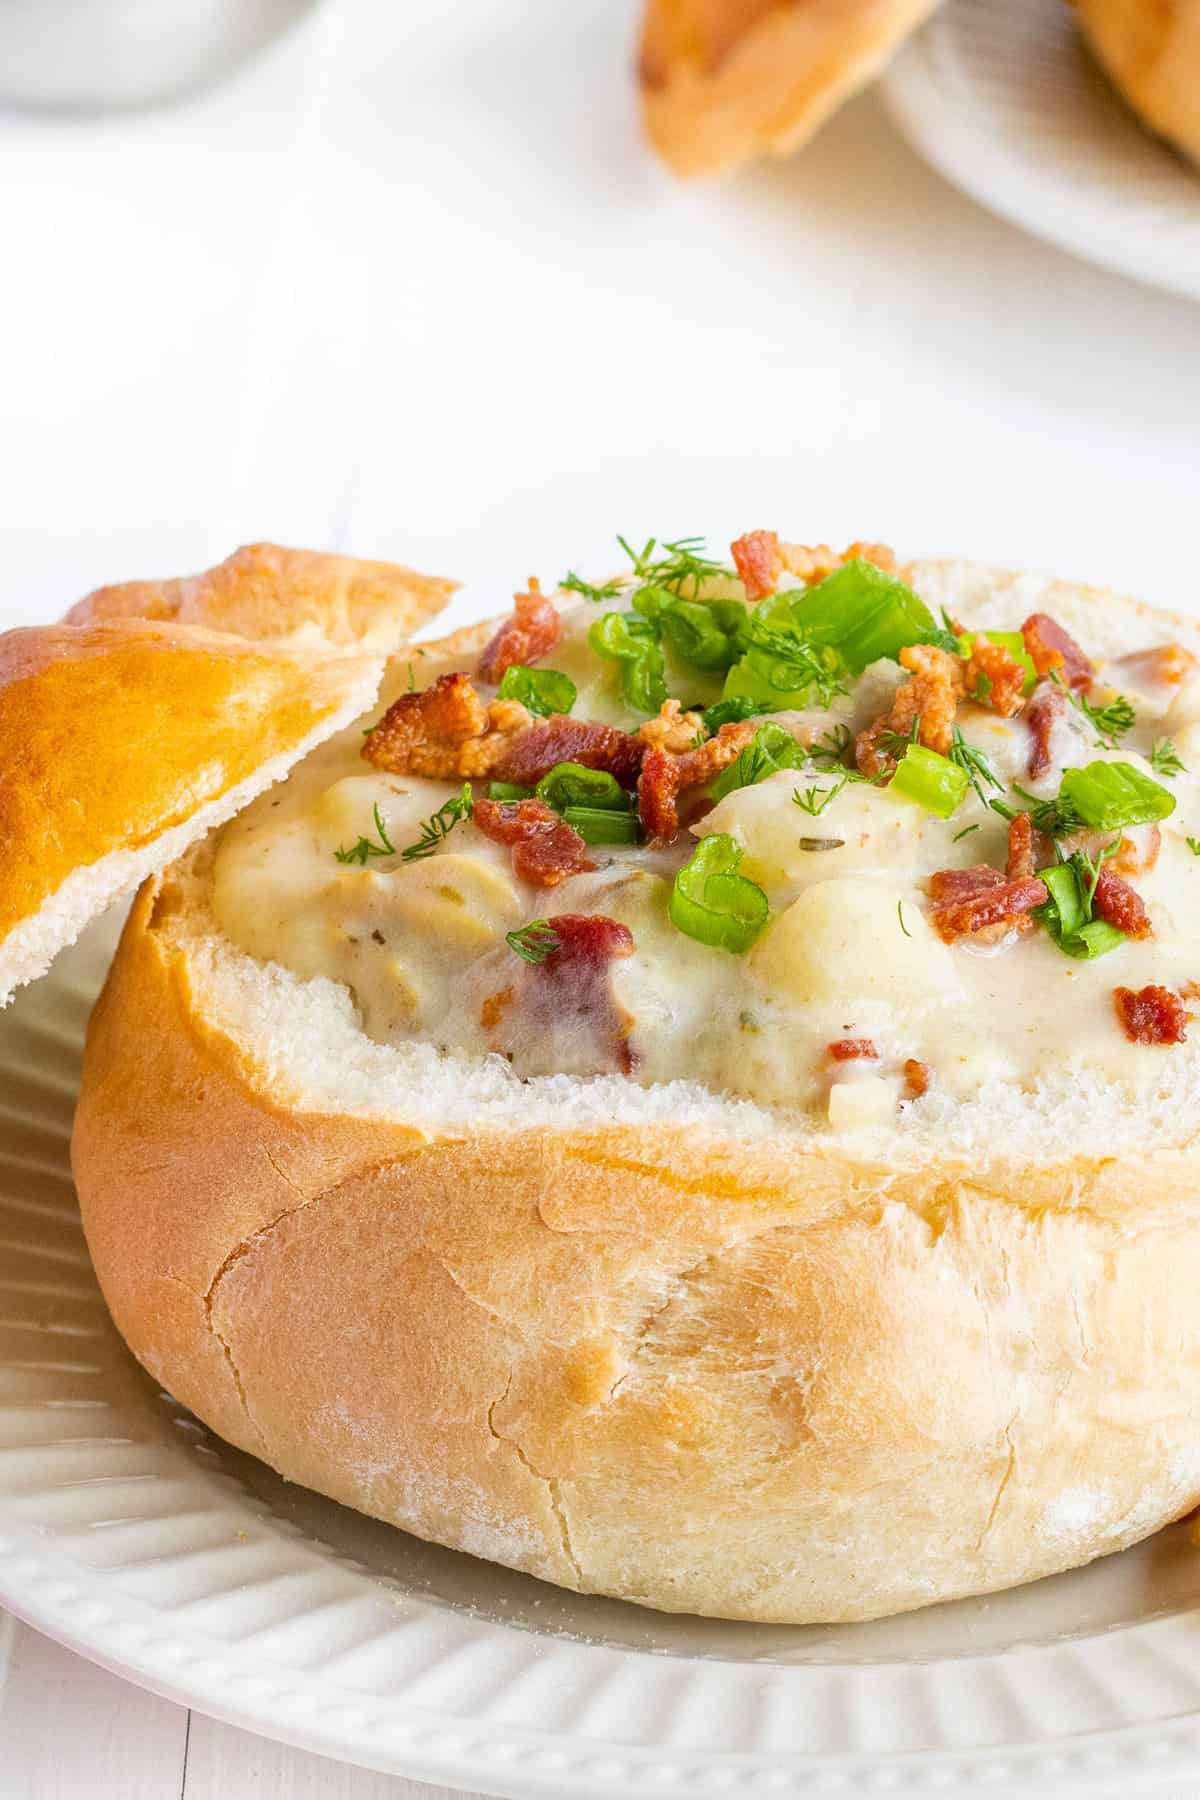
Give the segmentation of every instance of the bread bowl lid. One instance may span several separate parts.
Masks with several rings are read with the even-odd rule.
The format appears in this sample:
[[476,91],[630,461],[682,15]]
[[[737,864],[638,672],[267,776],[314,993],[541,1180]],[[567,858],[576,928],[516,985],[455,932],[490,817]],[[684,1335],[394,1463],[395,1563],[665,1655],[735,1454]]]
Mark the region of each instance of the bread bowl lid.
[[42,972],[94,917],[235,813],[315,747],[373,705],[387,653],[445,604],[454,584],[382,563],[256,544],[200,576],[96,590],[57,624],[14,629],[0,636],[0,1004]]
[[805,143],[843,103],[873,79],[896,50],[934,12],[939,0],[851,0],[846,5],[822,6],[811,0],[647,0],[640,46],[638,72],[645,128],[654,146],[677,174],[688,176],[726,172],[762,154],[785,154]]

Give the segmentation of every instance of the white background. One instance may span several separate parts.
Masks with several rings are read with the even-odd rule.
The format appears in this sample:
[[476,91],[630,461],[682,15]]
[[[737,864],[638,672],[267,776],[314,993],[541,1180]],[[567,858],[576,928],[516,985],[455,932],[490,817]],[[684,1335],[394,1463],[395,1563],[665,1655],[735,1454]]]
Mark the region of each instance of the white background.
[[[851,105],[800,158],[715,186],[677,187],[639,143],[629,77],[633,0],[468,0],[422,7],[390,0],[335,0],[224,87],[176,108],[98,122],[0,115],[0,521],[0,626],[51,617],[100,581],[190,571],[257,537],[395,558],[466,582],[458,610],[497,610],[526,575],[609,570],[613,535],[706,533],[715,543],[762,524],[802,540],[885,539],[909,553],[960,553],[1109,584],[1182,609],[1200,604],[1200,309],[1080,265],[987,216],[929,172],[895,135],[873,96]],[[1,1640],[0,1793],[5,1800],[383,1799],[432,1792],[264,1743],[141,1694],[18,1627]]]

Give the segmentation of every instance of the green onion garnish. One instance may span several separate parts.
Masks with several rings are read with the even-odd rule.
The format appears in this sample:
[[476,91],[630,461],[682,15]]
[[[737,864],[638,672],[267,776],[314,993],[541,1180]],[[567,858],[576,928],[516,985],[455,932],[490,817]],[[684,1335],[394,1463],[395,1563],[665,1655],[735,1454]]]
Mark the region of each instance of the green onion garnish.
[[632,710],[643,715],[656,715],[667,696],[663,655],[657,640],[657,626],[653,620],[610,611],[593,622],[588,635],[589,645],[596,654],[618,664],[623,697]]
[[[1037,680],[1036,667],[1026,648],[1021,632],[987,631],[964,634],[956,639],[958,653],[965,658],[969,658],[973,641],[978,637],[1004,649],[1024,669],[1025,675],[1021,693],[1026,696],[1032,692]],[[971,697],[986,701],[991,695],[981,693]]]
[[568,676],[556,670],[512,664],[505,672],[497,690],[498,698],[517,700],[526,706],[527,710],[538,716],[548,717],[554,714],[569,714],[577,698],[577,687]]
[[1200,838],[1188,836],[1185,840],[1190,850],[1194,856],[1200,856]]
[[950,817],[966,795],[970,782],[966,770],[925,746],[910,743],[898,763],[890,785],[890,792],[918,804],[937,817],[944,819]]
[[535,791],[538,798],[559,812],[570,806],[607,810],[628,811],[632,804],[631,797],[608,771],[592,769],[572,761],[555,765],[538,783]]
[[631,844],[639,842],[641,833],[637,817],[632,811],[568,805],[562,809],[562,818],[589,844]]
[[727,670],[739,655],[749,627],[749,614],[741,601],[722,599],[695,601],[668,597],[657,616],[663,642],[679,661],[703,670]]
[[1122,762],[1107,763],[1096,761],[1083,768],[1070,768],[1064,771],[1059,797],[1084,825],[1104,830],[1114,830],[1156,821],[1168,817],[1176,808],[1176,798],[1159,784],[1130,764]]
[[760,610],[749,621],[745,652],[726,674],[722,699],[748,697],[756,701],[758,710],[780,710],[818,705],[828,707],[835,695],[844,691],[842,677],[848,672],[838,652],[830,647],[810,644],[793,621],[786,618],[773,621]]
[[[740,695],[721,700],[702,710],[703,723],[709,735],[716,735],[722,725],[732,722],[738,722],[775,709],[748,695]],[[696,710],[696,708],[688,708],[684,710]]]
[[492,780],[489,785],[489,799],[501,802],[515,802],[534,796],[534,788],[523,785]]
[[1119,847],[1118,839],[1102,850],[1094,862],[1081,852],[1077,852],[1064,862],[1040,872],[1040,878],[1048,889],[1049,899],[1034,911],[1061,950],[1072,957],[1091,959],[1114,949],[1125,941],[1125,934],[1106,921],[1092,918],[1092,907],[1102,865]]
[[859,557],[846,563],[812,588],[775,596],[776,608],[786,598],[793,621],[809,642],[835,647],[852,673],[860,674],[869,664],[883,657],[896,659],[904,646],[919,642],[936,642],[953,651],[956,641],[938,626],[927,606],[903,581]]
[[734,790],[754,785],[781,769],[799,769],[808,761],[806,750],[781,726],[769,722],[759,727],[754,737],[712,783],[710,793],[718,801]]
[[769,910],[766,894],[755,883],[737,873],[744,852],[731,835],[716,833],[702,839],[686,865],[676,874],[670,902],[670,916],[677,929],[703,943],[739,954],[750,948],[767,921]]

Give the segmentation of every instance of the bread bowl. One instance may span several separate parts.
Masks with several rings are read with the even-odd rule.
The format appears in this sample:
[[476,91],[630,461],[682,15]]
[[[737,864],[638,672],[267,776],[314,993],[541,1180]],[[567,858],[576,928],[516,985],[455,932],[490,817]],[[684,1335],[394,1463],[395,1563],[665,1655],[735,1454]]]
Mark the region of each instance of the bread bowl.
[[649,0],[642,27],[638,75],[644,125],[653,146],[678,175],[689,176],[726,172],[762,154],[784,155],[802,146],[847,99],[874,79],[900,44],[933,10],[938,0]]
[[1151,129],[1168,139],[1193,160],[1200,161],[1200,101],[1197,97],[1197,82],[1200,77],[1200,3],[1196,0],[1157,0],[1150,6],[1143,0],[1074,0],[1085,34],[1104,68]]
[[[1200,769],[1198,626],[1098,591],[952,562],[896,567],[877,546],[840,558],[753,532],[734,546],[738,577],[684,545],[636,552],[630,578],[521,596],[514,616],[395,659],[379,706],[140,891],[89,1034],[72,1154],[88,1241],[114,1319],[149,1372],[223,1436],[298,1481],[411,1532],[574,1588],[671,1610],[776,1622],[860,1620],[1031,1580],[1136,1542],[1200,1499],[1196,1046],[1187,1028],[1200,885],[1194,770]],[[542,800],[515,797],[551,758]],[[516,692],[552,716],[520,719]]]
[[93,916],[285,773],[296,759],[371,703],[383,670],[382,650],[398,643],[445,602],[452,585],[391,565],[262,544],[244,548],[212,571],[168,583],[138,582],[100,590],[76,605],[62,623],[0,634],[0,838],[7,852],[0,867],[0,1007],[20,985],[39,975]]

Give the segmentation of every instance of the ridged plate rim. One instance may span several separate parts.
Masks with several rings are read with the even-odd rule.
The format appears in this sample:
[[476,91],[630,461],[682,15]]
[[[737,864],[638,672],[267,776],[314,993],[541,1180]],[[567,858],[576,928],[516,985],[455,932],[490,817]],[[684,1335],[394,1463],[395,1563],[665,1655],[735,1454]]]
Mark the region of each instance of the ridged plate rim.
[[64,1162],[75,1072],[86,1016],[109,954],[111,927],[94,931],[0,1019],[0,1357],[0,1603],[72,1649],[171,1700],[324,1755],[470,1790],[512,1796],[791,1795],[1130,1794],[1141,1781],[1200,1777],[1200,1609],[1187,1606],[1066,1640],[1021,1643],[997,1653],[792,1664],[661,1653],[507,1624],[429,1599],[257,1504],[231,1453],[149,1387],[117,1340],[94,1287]]
[[881,87],[891,116],[910,144],[944,177],[997,215],[1087,261],[1176,294],[1200,300],[1200,172],[1142,126],[1090,56],[1066,0],[1009,0],[998,9],[992,0],[949,0],[890,66]]

